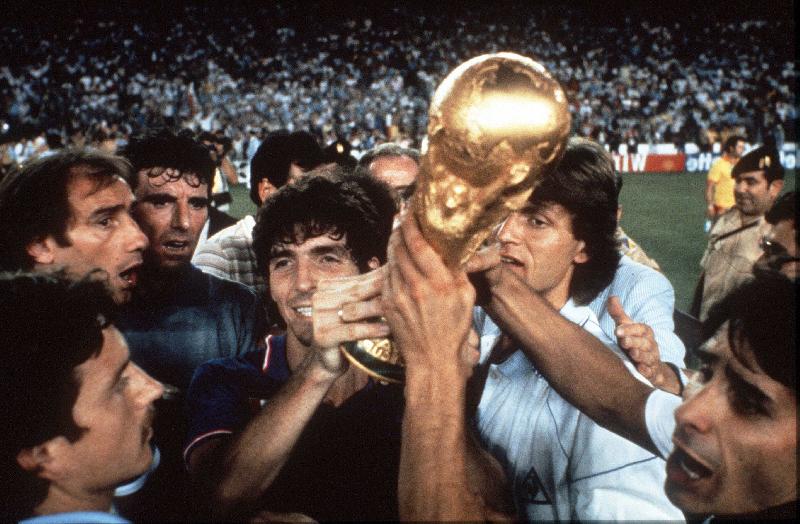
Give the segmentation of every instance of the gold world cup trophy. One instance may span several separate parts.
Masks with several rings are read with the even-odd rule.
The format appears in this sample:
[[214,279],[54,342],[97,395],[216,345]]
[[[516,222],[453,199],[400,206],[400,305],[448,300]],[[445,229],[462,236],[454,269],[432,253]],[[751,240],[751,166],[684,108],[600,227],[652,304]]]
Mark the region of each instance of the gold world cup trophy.
[[[540,179],[554,169],[562,155],[570,128],[570,116],[565,92],[542,65],[526,57],[508,52],[478,56],[460,65],[445,78],[435,91],[429,111],[427,148],[424,147],[412,207],[424,236],[451,268],[461,264],[474,254],[496,226],[512,212],[523,207]],[[380,380],[391,382],[403,382],[404,370],[401,355],[390,339],[365,339],[344,344],[342,350],[350,362]]]

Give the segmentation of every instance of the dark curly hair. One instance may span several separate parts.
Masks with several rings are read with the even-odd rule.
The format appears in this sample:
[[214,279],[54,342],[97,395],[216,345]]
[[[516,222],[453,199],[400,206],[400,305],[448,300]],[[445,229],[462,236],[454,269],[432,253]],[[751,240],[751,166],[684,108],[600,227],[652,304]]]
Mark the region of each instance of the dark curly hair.
[[80,388],[80,380],[74,370],[84,362],[100,353],[103,342],[102,330],[113,322],[117,309],[98,271],[79,281],[72,281],[60,274],[0,273],[0,346],[3,350],[3,357],[0,361],[0,394],[3,398],[5,426],[2,437],[3,498],[0,502],[0,521],[13,521],[28,515],[47,493],[48,483],[21,469],[16,462],[16,456],[21,450],[33,447],[60,435],[74,442],[84,432],[74,421],[71,413]]
[[[321,174],[313,170],[295,183],[284,186],[268,198],[258,213],[256,225],[253,232],[253,245],[259,270],[269,280],[269,257],[273,246],[278,243],[295,243],[307,238],[330,234],[338,238],[344,237],[346,245],[360,271],[367,271],[369,260],[375,257],[383,264],[386,260],[386,251],[396,209],[395,203],[386,184],[371,177],[346,172],[339,168]],[[273,305],[269,312],[271,319],[280,319]]]
[[570,295],[577,304],[587,304],[612,281],[620,259],[616,237],[618,199],[613,161],[608,153],[598,143],[582,138],[571,138],[568,143],[563,157],[555,171],[544,177],[529,199],[535,205],[554,203],[563,206],[571,214],[573,234],[575,238],[584,242],[588,259],[585,263],[576,265],[570,285]]
[[166,129],[159,129],[140,136],[133,137],[120,153],[131,163],[133,169],[128,181],[132,189],[136,189],[139,181],[138,172],[143,169],[155,167],[171,168],[176,169],[183,173],[191,172],[196,174],[200,184],[206,184],[208,188],[208,196],[211,197],[212,183],[216,167],[208,149],[195,139],[192,132],[187,130],[176,133]]
[[14,271],[33,269],[34,262],[27,251],[27,246],[34,241],[51,235],[61,247],[70,245],[66,232],[72,213],[68,197],[70,183],[78,176],[87,177],[96,183],[96,189],[100,190],[110,185],[119,178],[130,180],[131,166],[125,159],[93,149],[69,148],[57,152],[52,155],[28,162],[21,169],[11,172],[0,183],[0,270]]
[[732,353],[745,365],[749,359],[740,357],[747,351],[751,351],[758,365],[768,376],[792,390],[796,398],[797,366],[797,311],[798,283],[777,272],[757,272],[753,278],[733,290],[710,310],[708,317],[703,324],[703,338],[708,341],[725,322],[729,321],[727,334]]

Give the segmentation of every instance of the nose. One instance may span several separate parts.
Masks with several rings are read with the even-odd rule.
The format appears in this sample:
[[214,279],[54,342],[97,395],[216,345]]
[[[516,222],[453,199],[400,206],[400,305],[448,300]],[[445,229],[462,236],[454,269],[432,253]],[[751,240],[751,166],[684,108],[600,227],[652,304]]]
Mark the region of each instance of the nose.
[[698,388],[688,388],[684,396],[684,402],[674,411],[677,426],[686,431],[693,431],[699,433],[707,433],[713,427],[714,415],[722,413],[727,407],[720,402],[725,402],[724,393],[720,392],[719,387],[709,384]]
[[502,243],[518,243],[520,239],[521,223],[523,216],[515,212],[508,216],[505,221],[501,224],[497,233],[497,239]]
[[295,280],[295,287],[297,291],[304,292],[310,292],[315,290],[319,278],[312,262],[301,257],[297,261]]
[[137,399],[141,405],[145,407],[150,405],[156,400],[163,396],[165,389],[163,384],[153,378],[138,366],[131,364],[134,369],[132,374],[133,376],[135,390]]
[[130,215],[126,215],[125,222],[125,233],[127,240],[128,252],[139,251],[143,251],[147,248],[149,241],[146,235],[142,231],[134,219]]
[[171,226],[175,229],[182,230],[184,231],[189,229],[189,208],[188,203],[182,202],[177,202],[173,210],[171,222]]

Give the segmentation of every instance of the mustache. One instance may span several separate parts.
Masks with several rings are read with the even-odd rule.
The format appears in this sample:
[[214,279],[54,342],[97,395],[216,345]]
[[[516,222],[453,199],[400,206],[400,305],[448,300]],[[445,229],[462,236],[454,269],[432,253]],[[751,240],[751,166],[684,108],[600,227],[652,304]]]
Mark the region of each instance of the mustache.
[[315,292],[305,292],[296,295],[286,302],[291,307],[296,307],[300,305],[310,304],[313,296]]

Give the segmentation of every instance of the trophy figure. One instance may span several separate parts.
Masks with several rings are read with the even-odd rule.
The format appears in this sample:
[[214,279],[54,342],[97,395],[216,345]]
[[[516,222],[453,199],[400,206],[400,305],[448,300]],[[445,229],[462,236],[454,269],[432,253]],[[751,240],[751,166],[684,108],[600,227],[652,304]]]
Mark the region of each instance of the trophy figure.
[[[504,52],[478,56],[460,65],[445,78],[435,91],[429,110],[427,144],[423,144],[421,163],[412,208],[424,236],[451,267],[461,264],[474,254],[496,226],[512,212],[522,208],[541,178],[553,170],[561,158],[570,128],[570,118],[566,96],[559,84],[539,63],[517,54]],[[350,362],[381,381],[402,382],[404,369],[400,354],[389,339],[365,339],[344,344],[342,349]]]

